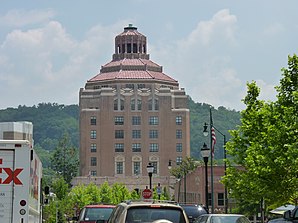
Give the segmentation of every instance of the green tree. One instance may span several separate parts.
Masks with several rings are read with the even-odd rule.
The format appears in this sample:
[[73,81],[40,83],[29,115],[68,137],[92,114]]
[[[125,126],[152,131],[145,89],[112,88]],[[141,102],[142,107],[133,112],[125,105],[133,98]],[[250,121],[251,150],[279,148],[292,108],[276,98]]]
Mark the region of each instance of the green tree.
[[70,183],[73,177],[77,176],[79,163],[77,150],[71,145],[69,139],[68,134],[64,134],[63,138],[59,141],[59,143],[57,147],[53,152],[51,159],[51,164],[52,168],[58,175],[63,177],[66,182],[70,185]]
[[270,207],[275,207],[287,203],[293,198],[297,198],[298,184],[297,176],[298,156],[298,125],[297,127],[298,101],[297,93],[298,83],[298,60],[296,55],[289,58],[288,68],[283,68],[282,78],[278,87],[276,87],[278,93],[276,102],[265,102],[258,99],[260,91],[255,82],[247,84],[248,90],[247,94],[243,101],[247,108],[241,112],[241,124],[237,130],[230,131],[232,138],[226,145],[226,149],[233,159],[228,160],[227,174],[223,181],[230,190],[232,197],[236,198],[242,208],[248,212],[254,212],[261,200],[264,200],[266,205]]
[[99,191],[100,191],[101,198],[101,202],[106,203],[111,203],[112,201],[112,196],[111,198],[112,190],[107,181],[105,181],[100,187]]
[[129,191],[126,186],[122,183],[117,183],[113,184],[111,189],[112,193],[111,203],[116,204],[117,204],[125,200],[127,200],[131,199],[131,195]]
[[187,175],[190,172],[194,170],[195,170],[198,165],[198,164],[193,158],[189,157],[185,157],[180,163],[177,163],[177,166],[171,169],[170,172],[172,175],[179,179],[180,178],[183,176]]

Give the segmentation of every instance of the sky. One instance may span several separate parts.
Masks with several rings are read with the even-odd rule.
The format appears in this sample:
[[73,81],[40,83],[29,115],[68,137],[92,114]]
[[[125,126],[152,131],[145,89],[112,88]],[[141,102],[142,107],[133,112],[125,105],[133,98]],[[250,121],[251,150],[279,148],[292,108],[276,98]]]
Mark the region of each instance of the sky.
[[239,111],[246,108],[242,101],[247,91],[246,84],[255,80],[261,90],[260,99],[267,101],[276,101],[276,88],[282,76],[282,68],[287,67],[288,57],[298,53],[298,0],[252,0],[248,1],[232,0],[113,0],[71,0],[26,0],[12,1],[0,0],[0,109],[15,108],[20,105],[31,106],[41,103],[55,103],[67,105],[79,103],[79,89],[84,87],[87,81],[99,73],[101,67],[112,60],[114,49],[114,38],[129,24],[136,26],[139,32],[147,36],[147,46],[150,59],[163,67],[163,72],[178,81],[180,88],[184,88],[186,92],[195,102],[210,104],[216,108],[220,106]]

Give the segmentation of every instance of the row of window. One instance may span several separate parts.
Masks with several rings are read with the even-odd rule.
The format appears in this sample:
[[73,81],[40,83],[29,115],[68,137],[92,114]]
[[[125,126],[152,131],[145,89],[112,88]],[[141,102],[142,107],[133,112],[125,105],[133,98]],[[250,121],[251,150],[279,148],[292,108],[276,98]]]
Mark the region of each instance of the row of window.
[[[130,109],[133,111],[141,111],[142,109],[142,100],[140,99],[131,99],[130,104]],[[117,111],[123,111],[125,108],[125,100],[121,98],[118,98],[114,100],[114,110]],[[152,100],[151,98],[149,101],[148,99],[148,110],[151,111],[158,111],[159,109],[159,103],[157,99]]]
[[[157,143],[150,143],[149,146],[149,152],[159,152],[159,144]],[[115,142],[114,147],[115,152],[124,152],[124,143],[116,143]],[[134,152],[141,152],[141,143],[133,143],[131,147],[133,153]],[[92,153],[97,152],[97,144],[93,143],[90,146],[90,150]],[[176,146],[176,152],[182,152],[182,143],[177,143]]]
[[[140,169],[141,171],[141,162],[137,161],[135,161],[131,164],[133,165],[132,173],[133,175],[137,175],[141,174]],[[115,164],[115,174],[124,174],[124,162],[120,161],[117,161]],[[154,168],[153,170],[153,174],[158,174],[158,162],[151,162]],[[97,166],[97,158],[95,157],[91,157],[91,161],[90,165],[93,167]],[[182,157],[177,157],[176,161],[182,162]],[[91,174],[92,176],[96,176],[97,175],[92,175],[92,171]],[[95,174],[97,173],[95,172],[94,172]]]
[[[159,137],[158,130],[149,130],[149,138],[152,139],[158,139]],[[140,139],[141,137],[141,130],[132,130],[131,136],[132,134],[132,139]],[[115,130],[115,139],[124,139],[124,130]],[[97,131],[95,130],[91,130],[90,133],[90,139],[96,139],[97,135]],[[182,130],[176,130],[176,139],[182,139]]]
[[[224,198],[224,193],[218,193],[217,196],[217,205],[220,206],[224,206],[224,201],[225,203]],[[208,205],[210,206],[213,204],[211,204],[212,202],[211,193],[208,193]]]
[[[149,125],[158,125],[159,123],[159,117],[157,116],[150,116],[148,121]],[[117,125],[124,125],[124,116],[115,116],[114,119],[114,124]],[[141,125],[141,116],[133,116],[131,120],[132,125]],[[176,116],[176,125],[182,125],[182,116]],[[91,116],[90,120],[90,124],[92,125],[96,125],[96,118],[95,116]]]

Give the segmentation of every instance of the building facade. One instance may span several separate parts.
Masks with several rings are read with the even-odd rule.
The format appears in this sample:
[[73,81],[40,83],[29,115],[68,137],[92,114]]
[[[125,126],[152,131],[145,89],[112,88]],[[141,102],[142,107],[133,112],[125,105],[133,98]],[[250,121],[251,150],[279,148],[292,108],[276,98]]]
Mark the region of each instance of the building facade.
[[110,62],[101,67],[100,73],[87,81],[84,88],[80,88],[79,97],[80,119],[80,176],[73,181],[74,185],[92,180],[99,184],[106,180],[110,183],[121,182],[132,188],[144,188],[148,183],[148,175],[146,167],[150,162],[154,167],[152,181],[155,186],[158,182],[163,186],[172,184],[168,168],[169,160],[175,161],[174,165],[178,164],[185,157],[190,155],[190,121],[187,96],[183,88],[179,88],[178,81],[165,74],[161,66],[150,60],[147,50],[147,38],[130,24],[124,31],[115,37],[115,51]]

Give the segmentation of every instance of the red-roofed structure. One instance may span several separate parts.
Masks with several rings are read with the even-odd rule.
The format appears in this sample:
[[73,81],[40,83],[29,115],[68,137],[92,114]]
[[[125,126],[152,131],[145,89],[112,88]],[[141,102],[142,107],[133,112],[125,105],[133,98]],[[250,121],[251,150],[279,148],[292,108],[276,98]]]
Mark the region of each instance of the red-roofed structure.
[[179,82],[163,72],[163,67],[152,61],[147,53],[147,37],[137,31],[136,27],[129,25],[124,31],[115,37],[115,51],[110,62],[102,66],[99,73],[87,81],[84,88],[80,88],[80,176],[72,183],[76,185],[83,182],[90,182],[90,180],[99,185],[105,181],[111,183],[122,182],[131,189],[139,188],[144,189],[148,182],[146,167],[149,162],[154,166],[153,182],[155,186],[159,182],[161,186],[169,188],[175,180],[170,180],[170,173],[168,169],[169,160],[172,160],[174,165],[179,163],[185,157],[190,155],[190,131],[188,99],[184,89],[179,89]]

